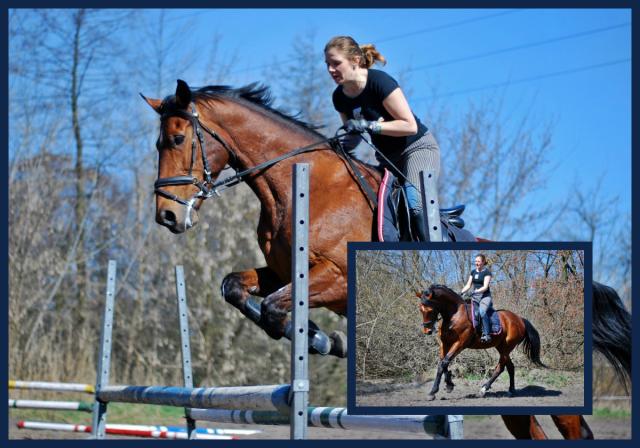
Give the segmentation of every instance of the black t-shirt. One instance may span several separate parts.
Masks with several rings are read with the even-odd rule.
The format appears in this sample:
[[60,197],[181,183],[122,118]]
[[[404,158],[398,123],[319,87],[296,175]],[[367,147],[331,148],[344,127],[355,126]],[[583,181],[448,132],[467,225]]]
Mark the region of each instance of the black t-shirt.
[[[482,287],[484,285],[484,281],[485,277],[493,275],[488,268],[484,268],[483,270],[479,272],[475,269],[472,270],[470,276],[471,274],[473,289],[475,290]],[[489,296],[490,296],[490,286],[482,295],[483,298]]]
[[[395,120],[383,106],[383,101],[398,87],[398,83],[388,74],[379,70],[369,69],[365,88],[357,97],[351,98],[345,95],[342,86],[338,86],[333,93],[333,100],[334,108],[339,112],[343,113],[350,119],[358,119],[363,118],[370,121],[377,121],[381,116],[386,121]],[[376,134],[372,135],[372,143],[386,155],[400,152],[424,135],[429,129],[414,115],[418,128],[416,135],[401,137],[395,137]]]

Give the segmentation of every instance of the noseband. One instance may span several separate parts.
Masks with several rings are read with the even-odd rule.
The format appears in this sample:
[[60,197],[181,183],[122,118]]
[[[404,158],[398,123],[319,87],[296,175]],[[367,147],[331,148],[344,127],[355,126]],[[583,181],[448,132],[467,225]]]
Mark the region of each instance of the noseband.
[[[209,134],[223,146],[233,160],[237,160],[236,155],[226,142],[214,131],[205,126],[200,120],[194,104],[192,102],[191,107],[191,113],[181,110],[176,110],[162,115],[161,120],[174,116],[190,121],[193,129],[192,138],[192,149],[191,162],[188,175],[184,176],[176,176],[157,179],[154,184],[155,194],[165,197],[181,204],[187,207],[187,220],[190,221],[191,210],[196,200],[200,198],[205,199],[210,197],[216,193],[215,187],[212,181],[211,172],[206,154],[206,148],[204,139],[201,129],[205,130]],[[163,189],[163,187],[172,186],[181,186],[184,185],[195,185],[200,190],[188,199],[183,199]],[[197,147],[196,139],[199,144],[202,158],[204,179],[202,181],[193,175],[193,169],[196,161]]]
[[[429,328],[433,326],[438,319],[439,311],[438,307],[438,303],[433,301],[425,295],[423,293],[423,295],[420,300],[422,305],[431,307],[432,308],[436,311],[435,318],[435,320],[426,321],[425,323],[423,320],[423,328]],[[431,297],[431,294],[428,296]]]

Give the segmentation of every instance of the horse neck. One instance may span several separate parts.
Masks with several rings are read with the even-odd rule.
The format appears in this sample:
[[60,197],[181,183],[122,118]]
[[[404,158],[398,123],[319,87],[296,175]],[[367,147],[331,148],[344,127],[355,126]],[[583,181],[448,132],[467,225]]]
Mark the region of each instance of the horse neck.
[[[240,171],[246,170],[273,159],[291,150],[311,144],[314,140],[310,134],[301,129],[296,129],[294,125],[289,126],[268,115],[268,112],[262,112],[251,107],[229,100],[224,100],[207,110],[207,115],[211,122],[225,134],[225,138],[233,149],[238,159],[236,169]],[[290,194],[292,160],[286,159],[260,172],[260,176],[252,175],[247,176],[246,182],[263,204],[276,202]]]
[[438,301],[441,306],[441,314],[444,320],[450,320],[464,305],[464,301],[456,297],[451,293],[446,290],[438,296]]

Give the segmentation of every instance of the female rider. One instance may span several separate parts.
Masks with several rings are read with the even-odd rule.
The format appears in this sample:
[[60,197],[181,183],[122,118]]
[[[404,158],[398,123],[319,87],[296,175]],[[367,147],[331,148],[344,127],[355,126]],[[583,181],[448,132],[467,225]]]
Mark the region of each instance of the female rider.
[[487,267],[487,260],[485,254],[478,254],[475,258],[475,264],[476,268],[472,270],[468,280],[461,292],[461,296],[473,286],[472,298],[479,308],[479,312],[482,319],[482,342],[487,342],[491,340],[490,331],[490,324],[489,317],[487,313],[488,309],[492,306],[492,301],[490,285],[492,274]]
[[[333,105],[339,113],[346,131],[355,134],[370,133],[372,142],[401,172],[409,180],[403,182],[411,214],[412,229],[420,241],[428,241],[422,214],[422,199],[418,189],[420,185],[419,174],[422,170],[434,173],[436,182],[440,171],[440,149],[435,139],[431,133],[412,112],[405,97],[396,80],[384,72],[370,68],[377,62],[385,64],[386,60],[376,49],[374,45],[359,45],[351,36],[339,36],[331,39],[326,45],[324,51],[328,72],[338,86],[333,93]],[[346,139],[345,145],[350,155],[360,139]],[[376,154],[378,161],[384,164],[383,160]]]

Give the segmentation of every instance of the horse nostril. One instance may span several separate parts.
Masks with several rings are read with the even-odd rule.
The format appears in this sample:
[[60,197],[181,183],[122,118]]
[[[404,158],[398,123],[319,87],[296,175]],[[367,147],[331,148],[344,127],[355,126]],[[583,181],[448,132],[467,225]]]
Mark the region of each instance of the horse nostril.
[[160,213],[160,218],[161,224],[168,225],[172,226],[176,224],[176,215],[170,210],[162,210]]

